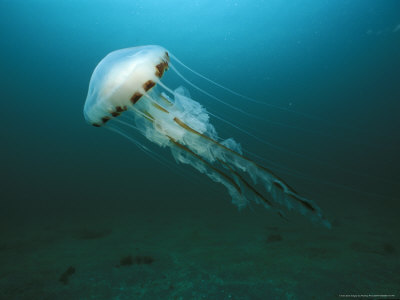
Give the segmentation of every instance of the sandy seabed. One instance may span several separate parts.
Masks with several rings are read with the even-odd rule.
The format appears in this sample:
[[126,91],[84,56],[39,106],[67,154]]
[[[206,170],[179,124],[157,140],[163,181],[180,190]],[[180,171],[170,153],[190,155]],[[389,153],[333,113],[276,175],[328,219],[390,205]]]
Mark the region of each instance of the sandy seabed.
[[118,213],[96,213],[76,215],[72,218],[60,217],[33,219],[22,224],[10,223],[2,224],[0,244],[0,299],[232,299],[350,299],[350,295],[387,295],[381,298],[375,296],[368,299],[400,299],[400,240],[397,234],[400,227],[400,219],[374,211],[348,210],[331,219],[333,226],[331,230],[311,224],[301,216],[286,222],[261,209],[238,211],[228,203],[220,208],[166,209],[161,210],[145,208],[134,211],[128,210]]

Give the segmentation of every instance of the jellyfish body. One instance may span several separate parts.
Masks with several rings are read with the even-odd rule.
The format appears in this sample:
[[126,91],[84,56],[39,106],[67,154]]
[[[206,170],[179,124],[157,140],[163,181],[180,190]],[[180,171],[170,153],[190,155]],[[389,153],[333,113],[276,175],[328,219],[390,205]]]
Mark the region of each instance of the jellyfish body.
[[[293,209],[328,227],[329,223],[323,216],[321,210],[313,201],[301,196],[281,178],[265,167],[244,156],[240,145],[232,138],[221,141],[214,127],[210,122],[208,112],[202,105],[191,98],[189,93],[183,86],[171,91],[161,80],[164,73],[170,66],[170,56],[167,50],[159,46],[142,46],[114,51],[106,56],[98,65],[94,71],[90,81],[88,94],[84,108],[84,115],[87,122],[97,127],[104,127],[119,132],[119,127],[114,124],[122,124],[134,128],[152,142],[162,147],[169,147],[176,161],[181,163],[190,165],[213,180],[224,185],[232,198],[232,202],[241,208],[253,201],[261,204],[284,217],[284,209]],[[122,134],[134,141],[132,137]]]

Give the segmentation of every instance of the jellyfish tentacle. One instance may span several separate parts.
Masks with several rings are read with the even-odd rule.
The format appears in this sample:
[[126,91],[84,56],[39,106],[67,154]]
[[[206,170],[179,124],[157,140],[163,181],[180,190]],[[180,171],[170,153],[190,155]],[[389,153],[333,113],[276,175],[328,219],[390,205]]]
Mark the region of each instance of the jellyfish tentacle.
[[222,159],[217,159],[221,164],[231,172],[242,182],[243,182],[246,187],[247,188],[257,197],[263,201],[265,206],[272,209],[277,212],[279,216],[287,221],[289,220],[285,217],[283,212],[279,209],[266,197],[253,186],[241,175],[236,171],[227,163],[221,160]]
[[[205,139],[237,157],[245,161],[246,162],[236,162],[236,165],[234,159],[230,160],[236,168],[242,171],[245,169],[247,164],[253,165],[258,171],[253,177],[253,181],[259,179],[263,180],[267,191],[271,194],[273,199],[277,202],[284,205],[289,209],[293,208],[293,203],[289,200],[287,196],[300,204],[300,206],[308,210],[320,218],[323,218],[318,207],[308,199],[300,196],[298,194],[291,186],[269,169],[263,166],[258,164],[250,159],[222,144],[210,137],[197,131],[177,117],[173,117],[173,121],[185,130],[202,138]],[[165,113],[169,113],[169,111],[157,103],[150,95],[146,95],[153,107]],[[191,153],[199,159],[204,160],[197,154],[188,148],[169,137],[170,140],[177,146]],[[154,117],[145,111],[144,113],[154,122]],[[243,179],[242,181],[247,187],[248,183],[239,174],[238,178]],[[259,195],[255,192],[254,188],[250,188],[258,197]],[[306,212],[300,208],[297,209],[305,214]],[[218,170],[208,163],[214,171]]]
[[[192,128],[181,120],[179,118],[175,117],[173,120],[180,126],[188,131],[200,136],[203,138],[208,140],[213,143],[219,147],[223,148],[223,149],[228,151],[252,163],[259,168],[261,168],[267,171],[277,178],[279,177],[276,175],[270,170],[256,163],[250,159],[235,151],[229,148],[215,140],[199,132]],[[290,190],[294,190],[291,187]],[[283,181],[282,179],[279,180]],[[288,186],[286,183],[285,184]]]
[[[381,148],[382,146],[378,144],[373,144],[363,141],[358,141],[353,138],[348,138],[341,136],[332,135],[322,131],[306,129],[298,126],[294,126],[274,121],[269,120],[247,112],[234,106],[207,92],[187,79],[170,63],[169,65],[174,72],[183,80],[196,89],[215,100],[224,104],[233,109],[251,117],[262,120],[269,123],[313,134],[316,134],[330,138],[340,140],[345,140],[349,142],[355,142],[364,144],[372,147]],[[322,164],[333,169],[337,169],[353,175],[362,176],[366,178],[371,178],[391,184],[396,184],[395,182],[378,176],[353,171],[341,166],[331,164],[294,151],[292,151],[274,144],[266,142],[265,140],[237,126],[221,117],[211,113],[209,113],[218,119],[243,132],[261,143],[268,145],[278,150],[312,161]],[[277,106],[262,102],[259,102],[272,107],[301,115],[310,119],[323,122],[332,126],[348,130],[361,131],[360,129],[342,125],[339,125],[317,117]],[[225,89],[245,99],[252,99],[252,98],[245,96],[230,90],[230,89],[223,87]],[[159,81],[159,84],[166,89],[169,89]],[[184,66],[197,75],[193,70],[192,70],[186,66]],[[173,90],[169,92],[173,94]],[[218,83],[213,82],[218,86]]]
[[[250,132],[217,115],[213,113],[209,112],[209,114],[221,121],[229,125],[245,134],[261,143],[277,150],[280,151],[305,159],[327,165],[330,165],[324,162],[300,153],[288,149],[269,142]],[[160,81],[159,80],[158,84],[171,94],[175,96],[175,92],[173,91],[165,85]]]
[[[229,125],[261,143],[277,150],[282,151],[291,155],[296,156],[309,161],[318,163],[332,169],[340,170],[341,171],[358,176],[360,176],[377,180],[391,184],[395,184],[393,181],[385,179],[379,176],[364,173],[355,171],[336,165],[334,165],[325,161],[317,159],[301,153],[294,151],[288,149],[269,142],[250,132],[217,115],[209,112],[209,114],[213,116],[219,120]],[[333,182],[329,182],[325,181],[324,184],[345,188],[346,189],[361,192],[356,189],[350,189],[343,185]],[[167,91],[173,95],[176,93],[170,89],[166,86],[160,82],[159,84]],[[301,177],[313,181],[318,181],[320,180],[311,177],[302,175]],[[381,197],[388,197],[383,195],[375,193],[363,193],[366,194],[373,195]],[[283,167],[292,171],[299,172],[285,167]],[[298,177],[300,175],[294,175]]]
[[189,148],[178,142],[174,139],[173,138],[168,136],[168,137],[173,144],[183,150],[187,152],[200,161],[208,167],[213,170],[228,181],[241,195],[242,192],[238,184],[230,177],[226,174],[209,163],[200,156],[191,150]]
[[[171,150],[173,155],[177,161],[186,164],[190,164],[200,172],[206,175],[214,181],[223,184],[227,189],[229,193],[232,198],[232,202],[237,205],[239,209],[246,206],[248,202],[246,198],[242,193],[241,187],[235,182],[235,180],[217,168],[187,147],[171,137],[169,137],[171,145]],[[181,153],[185,153],[191,157],[183,157]]]
[[[201,162],[220,176],[225,179],[236,189],[239,194],[242,194],[240,187],[233,179],[210,163],[205,160],[199,155],[194,152],[188,147],[180,143],[173,138],[167,135],[171,143],[177,147],[188,153]],[[170,113],[168,110],[156,102],[149,94],[144,95],[150,100],[151,105],[161,112],[168,114]],[[199,133],[188,126],[184,126],[185,124],[176,117],[173,118],[174,122],[178,123],[182,127],[189,131],[192,130],[193,133]],[[143,112],[148,119],[152,122],[156,119],[149,113]]]
[[227,163],[221,160],[222,159],[216,159],[231,172],[238,177],[240,181],[244,183],[246,187],[256,194],[258,197],[264,201],[264,203],[271,207],[273,207],[274,206],[272,202],[270,201],[265,197],[258,191],[246,180],[236,171]]
[[[107,125],[106,128],[111,130],[126,138],[137,146],[141,150],[146,154],[166,167],[176,174],[184,177],[188,180],[195,184],[199,184],[199,179],[202,177],[196,177],[195,173],[191,173],[185,170],[180,169],[178,172],[175,165],[171,163],[163,157],[155,152],[151,150],[134,139],[128,134],[124,132],[119,128],[113,128],[114,126]],[[130,123],[128,123],[120,119],[115,119],[114,121],[137,131],[143,135],[146,134],[139,128]],[[210,188],[217,192],[221,193],[221,191],[211,186]]]
[[[273,108],[279,110],[287,112],[301,116],[315,121],[322,122],[329,125],[337,128],[348,129],[357,131],[361,131],[360,129],[351,126],[347,126],[340,124],[336,122],[331,122],[323,118],[318,117],[314,115],[309,114],[277,105],[276,105],[255,99],[237,92],[214,81],[207,77],[192,69],[186,65],[170,52],[169,53],[170,57],[180,65],[194,74],[199,77],[220,88],[228,92],[241,98],[249,101],[255,103]],[[170,62],[169,65],[172,69],[176,69]]]
[[173,103],[168,99],[166,95],[162,92],[160,95],[160,98],[170,106],[173,106]]
[[[246,180],[228,164],[223,161],[219,159],[217,160],[226,167],[230,171],[238,177],[245,185],[249,189],[254,193],[268,205],[273,208],[273,204],[264,196],[259,192]],[[192,133],[200,136],[214,143],[228,151],[232,151],[234,154],[239,155],[243,158],[243,156],[218,142],[205,135],[200,133],[192,128],[177,117],[173,117],[173,121],[186,130]],[[205,163],[209,164],[205,161],[198,155],[188,148],[179,143],[170,137],[171,142],[188,152]],[[165,113],[169,113],[169,111],[156,102],[151,96],[147,95],[146,96],[150,100],[152,105],[157,109]],[[215,170],[213,166],[209,165],[209,167],[213,168],[215,171],[220,172],[217,168]],[[281,216],[283,215],[279,212],[278,212]],[[245,158],[246,159],[250,161],[249,159]],[[253,161],[250,162],[254,163]]]
[[[202,158],[187,147],[178,142],[171,137],[167,135],[167,136],[172,144],[185,151],[201,162],[214,172],[215,172],[214,177],[216,175],[226,180],[221,180],[224,184],[228,183],[235,188],[238,193],[243,194],[239,186],[233,179],[223,172]],[[149,121],[154,123],[155,119],[150,113],[146,111],[142,111],[135,109],[136,112],[140,112],[140,115],[145,118]],[[170,113],[167,110],[153,101],[152,104],[155,108],[165,113]],[[137,142],[120,132],[119,133],[135,143],[136,144]],[[133,128],[135,127],[120,120],[118,121]],[[136,127],[135,129],[139,130],[142,134],[146,134]],[[149,95],[148,97],[151,101],[152,98]]]
[[171,69],[176,72],[179,77],[191,86],[211,98],[231,108],[232,109],[237,111],[245,115],[261,120],[265,120],[265,119],[258,116],[250,113],[231,104],[213,95],[202,89],[187,79],[175,68],[171,65]]
[[[248,167],[253,166],[256,172],[250,175],[255,183],[258,179],[262,181],[267,191],[277,203],[285,206],[289,209],[291,209],[295,206],[301,213],[310,215],[310,217],[321,222],[328,227],[330,227],[329,222],[325,220],[319,207],[310,200],[304,197],[301,197],[293,188],[277,175],[266,167],[260,165],[248,158],[213,139],[195,130],[178,118],[176,116],[173,120],[180,126],[189,132],[198,136],[225,150],[222,154],[214,154],[222,161],[228,160],[238,171],[247,172]],[[227,157],[227,153],[231,153],[237,159]],[[298,203],[300,205],[295,205],[291,199]]]
[[[295,156],[301,157],[305,159],[312,160],[309,156],[303,155],[302,154],[285,148],[266,141],[258,136],[242,128],[223,118],[215,114],[209,112],[209,114],[221,121],[229,125],[247,135],[264,144],[277,150],[285,152]],[[175,96],[175,92],[173,91],[165,85],[160,81],[158,84],[171,94]]]
[[237,107],[209,93],[203,89],[193,83],[187,79],[171,64],[171,69],[177,73],[177,75],[191,86],[198,90],[202,93],[215,100],[231,108],[232,109],[251,117],[274,125],[288,128],[309,133],[322,135],[325,136],[330,136],[325,133],[321,131],[308,129],[297,126],[286,124],[281,122],[273,121],[267,119],[248,112]]
[[[345,140],[351,142],[355,142],[354,138],[347,138],[342,135],[336,136],[338,135],[330,134],[326,133],[326,131],[316,130],[306,128],[296,125],[292,125],[280,122],[270,120],[264,117],[259,116],[248,112],[233,105],[209,93],[203,89],[193,83],[186,78],[171,64],[170,65],[171,69],[183,80],[191,86],[211,98],[243,114],[255,119],[261,120],[264,122],[277,126],[288,128],[292,130],[300,131],[309,134],[317,135],[333,139],[340,140]],[[274,148],[281,148],[280,150],[308,159],[310,159],[305,155],[303,155],[278,146],[277,145],[273,145]],[[265,144],[267,143],[264,140],[259,138],[253,134],[246,131],[246,134]],[[357,143],[361,143],[366,145],[375,147],[380,148],[381,146],[376,144],[372,144],[368,142],[361,141],[357,141]],[[232,123],[222,118],[212,114],[214,116],[226,123],[232,126]],[[314,118],[310,116],[307,117],[311,119],[320,120],[316,117]],[[301,115],[307,116],[306,114],[298,113]],[[293,112],[297,111],[287,110]],[[246,96],[242,96],[246,99]],[[344,128],[348,130],[350,128]],[[275,107],[274,105],[271,106]]]
[[166,113],[169,113],[169,111],[157,103],[153,101],[152,100],[152,105],[157,109]]
[[154,118],[147,110],[144,110],[142,111],[134,108],[133,110],[141,116],[148,120],[149,121],[154,122],[155,119]]
[[[207,77],[192,69],[186,65],[170,52],[169,53],[169,54],[173,60],[174,59],[180,65],[199,77],[209,82],[218,87],[227,91],[232,94],[237,96],[255,103],[274,107],[275,106],[252,98],[239,93],[216,82]],[[280,109],[285,109],[278,106],[275,107]],[[172,66],[171,62],[169,66]]]
[[131,142],[136,145],[139,149],[160,163],[170,169],[172,169],[170,165],[167,162],[154,152],[131,137],[120,129],[116,127],[114,127],[108,126],[107,128],[112,131],[113,131],[126,138]]

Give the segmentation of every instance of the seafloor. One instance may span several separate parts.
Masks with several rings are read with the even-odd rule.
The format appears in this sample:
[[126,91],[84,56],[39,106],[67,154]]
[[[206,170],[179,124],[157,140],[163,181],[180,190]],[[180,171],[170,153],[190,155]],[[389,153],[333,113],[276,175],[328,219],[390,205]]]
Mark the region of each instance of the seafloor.
[[[343,295],[371,294],[394,295],[385,299],[400,298],[400,240],[397,234],[400,224],[396,211],[389,212],[377,201],[375,205],[360,205],[363,199],[348,201],[333,195],[324,207],[333,223],[333,228],[329,230],[309,223],[306,219],[299,217],[286,222],[260,207],[239,211],[225,199],[206,199],[207,194],[198,194],[195,199],[190,199],[178,209],[171,204],[162,206],[144,205],[137,209],[125,208],[84,210],[59,215],[55,213],[19,220],[18,215],[2,220],[0,246],[0,299],[8,299],[193,299],[336,299]],[[213,201],[226,201],[218,206],[209,205]],[[201,203],[202,196],[207,205]],[[351,207],[343,203],[354,203]]]

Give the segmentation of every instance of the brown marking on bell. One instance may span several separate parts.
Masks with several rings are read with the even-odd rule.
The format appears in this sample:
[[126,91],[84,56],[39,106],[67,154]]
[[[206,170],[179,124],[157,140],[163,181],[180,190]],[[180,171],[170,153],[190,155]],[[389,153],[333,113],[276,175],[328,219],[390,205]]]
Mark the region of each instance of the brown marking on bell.
[[113,112],[111,113],[113,117],[117,117],[121,114],[118,112]]
[[96,123],[92,123],[93,126],[96,127],[101,127],[101,125]]
[[168,52],[165,52],[165,55],[168,61],[169,61],[169,56]]
[[109,117],[104,117],[101,119],[103,123],[109,122],[108,121],[112,118]]
[[163,76],[164,71],[165,67],[165,63],[163,62],[162,62],[157,65],[156,66],[156,71],[155,75],[160,78]]
[[[137,103],[137,102],[142,96],[143,95],[139,92],[135,92],[131,98],[130,100],[133,104]],[[125,106],[124,108],[126,108]]]
[[147,91],[151,89],[151,88],[155,86],[155,82],[151,80],[149,80],[143,84],[143,87],[145,91]]
[[121,106],[116,106],[116,111],[119,112],[123,112],[123,110]]

